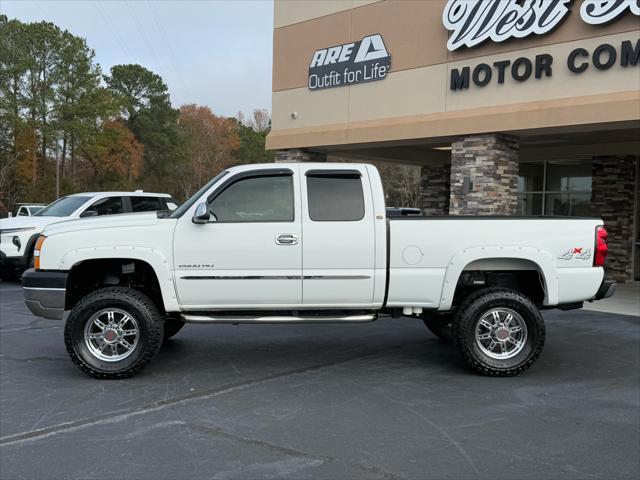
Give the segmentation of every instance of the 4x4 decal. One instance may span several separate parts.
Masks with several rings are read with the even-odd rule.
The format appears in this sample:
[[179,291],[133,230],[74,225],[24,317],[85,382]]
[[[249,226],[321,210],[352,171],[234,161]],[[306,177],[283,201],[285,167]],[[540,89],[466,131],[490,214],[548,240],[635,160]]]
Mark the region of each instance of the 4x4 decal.
[[586,249],[582,247],[574,247],[561,254],[556,258],[568,261],[573,259],[584,260],[589,260],[592,255],[592,249],[588,248]]

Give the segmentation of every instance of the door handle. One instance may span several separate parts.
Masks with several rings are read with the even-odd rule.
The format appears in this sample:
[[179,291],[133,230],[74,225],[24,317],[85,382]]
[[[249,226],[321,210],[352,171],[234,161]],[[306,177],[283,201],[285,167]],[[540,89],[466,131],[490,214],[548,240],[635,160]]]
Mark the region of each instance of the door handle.
[[294,245],[298,244],[299,238],[297,235],[291,234],[280,234],[275,236],[275,243],[279,245]]

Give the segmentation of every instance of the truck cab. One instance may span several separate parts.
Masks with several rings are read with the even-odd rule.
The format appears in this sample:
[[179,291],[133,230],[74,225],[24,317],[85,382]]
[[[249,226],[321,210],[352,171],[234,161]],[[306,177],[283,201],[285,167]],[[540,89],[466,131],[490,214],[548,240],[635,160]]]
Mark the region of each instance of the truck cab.
[[380,308],[383,302],[386,267],[386,231],[384,203],[372,194],[372,187],[380,191],[382,187],[378,173],[372,166],[343,164],[320,169],[317,165],[292,164],[255,170],[250,165],[234,171],[221,179],[219,187],[197,206],[199,213],[179,216],[174,233],[174,246],[189,245],[189,248],[174,248],[174,276],[181,305],[185,310],[217,309],[350,308]]

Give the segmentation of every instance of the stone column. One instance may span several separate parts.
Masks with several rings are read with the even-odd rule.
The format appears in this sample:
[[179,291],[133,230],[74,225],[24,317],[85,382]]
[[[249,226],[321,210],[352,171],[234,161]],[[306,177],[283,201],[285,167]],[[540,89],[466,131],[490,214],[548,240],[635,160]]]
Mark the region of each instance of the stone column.
[[605,264],[605,271],[607,276],[621,282],[633,280],[633,273],[634,212],[636,172],[635,157],[602,157],[594,158],[592,164],[592,196],[591,205],[593,215],[603,218],[608,235],[609,252]]
[[326,152],[303,149],[289,149],[287,150],[280,150],[275,153],[275,163],[292,162],[327,162],[327,156]]
[[450,215],[514,215],[517,208],[517,188],[519,157],[519,141],[517,137],[497,133],[492,134],[474,135],[461,138],[452,143],[450,186]]
[[449,209],[450,183],[451,163],[436,163],[423,166],[421,170],[420,191],[420,207],[423,215],[449,215]]

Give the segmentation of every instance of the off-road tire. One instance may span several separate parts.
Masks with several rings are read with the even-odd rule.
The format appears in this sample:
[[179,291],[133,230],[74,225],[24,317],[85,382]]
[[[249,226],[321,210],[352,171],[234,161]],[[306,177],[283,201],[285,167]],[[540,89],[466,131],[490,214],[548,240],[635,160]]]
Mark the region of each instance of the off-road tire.
[[[164,322],[161,314],[157,307],[149,297],[140,291],[125,287],[107,287],[95,291],[82,298],[72,310],[65,324],[64,337],[67,351],[74,364],[85,373],[95,378],[102,379],[121,379],[128,378],[137,374],[157,355],[163,342],[164,328]],[[109,307],[120,309],[135,317],[139,325],[139,339],[136,347],[128,357],[116,362],[110,362],[99,359],[87,349],[84,338],[84,330],[86,324],[94,313]]]
[[[522,373],[534,364],[542,351],[545,341],[545,327],[543,318],[537,307],[528,297],[517,291],[501,288],[486,288],[474,292],[462,302],[455,312],[453,319],[453,328],[454,340],[466,363],[469,367],[484,375],[501,377],[512,376]],[[494,308],[507,308],[515,311],[521,316],[527,326],[527,339],[521,351],[510,359],[494,359],[485,354],[477,345],[475,332],[476,326],[484,314]]]
[[448,342],[452,342],[453,338],[452,323],[452,318],[451,314],[434,314],[428,313],[423,315],[423,321],[428,330],[441,340]]
[[176,335],[184,326],[186,323],[178,319],[171,318],[164,321],[164,340],[165,342],[169,339]]

